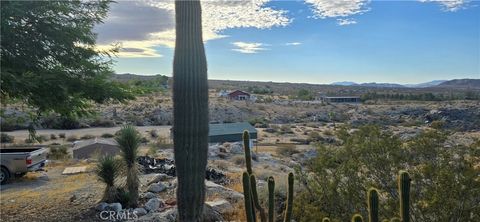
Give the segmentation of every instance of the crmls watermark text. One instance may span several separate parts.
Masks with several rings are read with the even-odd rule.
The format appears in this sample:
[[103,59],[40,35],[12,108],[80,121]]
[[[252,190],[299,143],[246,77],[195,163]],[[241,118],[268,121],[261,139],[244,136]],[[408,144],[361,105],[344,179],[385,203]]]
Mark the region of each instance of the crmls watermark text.
[[138,217],[137,212],[133,211],[134,212],[126,211],[122,211],[118,212],[114,211],[101,211],[99,215],[102,220],[116,221],[127,220],[134,220],[138,219]]

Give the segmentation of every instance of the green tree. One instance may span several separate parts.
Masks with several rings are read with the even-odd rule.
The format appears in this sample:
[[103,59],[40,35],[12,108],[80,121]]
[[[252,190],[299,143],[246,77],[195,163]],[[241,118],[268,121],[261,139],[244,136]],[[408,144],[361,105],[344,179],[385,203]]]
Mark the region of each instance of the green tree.
[[480,159],[479,142],[468,147],[464,146],[444,147],[447,137],[444,132],[433,130],[426,131],[407,141],[403,141],[387,130],[382,130],[377,126],[364,126],[353,132],[346,128],[338,130],[337,135],[342,145],[319,146],[317,157],[307,164],[306,168],[302,170],[298,169],[299,181],[303,184],[295,202],[294,213],[296,221],[313,221],[317,218],[329,217],[333,221],[348,221],[353,213],[358,212],[363,215],[367,215],[367,203],[365,199],[365,194],[370,187],[378,188],[380,198],[379,211],[380,219],[391,218],[399,215],[398,208],[398,190],[396,186],[396,176],[398,171],[402,169],[408,169],[412,179],[411,196],[411,221],[479,221],[480,209],[479,205],[480,187],[478,161]]
[[95,24],[100,23],[105,17],[109,7],[110,0],[83,1],[1,1],[1,98],[3,103],[10,101],[19,101],[36,108],[39,112],[52,111],[66,115],[76,114],[81,115],[86,114],[92,102],[102,103],[111,100],[122,101],[133,98],[128,88],[116,82],[112,82],[108,79],[112,73],[110,55],[116,51],[99,51],[95,50],[96,35],[92,30]]

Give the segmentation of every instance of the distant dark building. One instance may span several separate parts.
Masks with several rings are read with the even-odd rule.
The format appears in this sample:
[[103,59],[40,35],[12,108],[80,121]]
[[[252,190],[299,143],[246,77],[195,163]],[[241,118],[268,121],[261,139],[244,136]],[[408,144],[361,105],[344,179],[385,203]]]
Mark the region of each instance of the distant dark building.
[[319,98],[322,100],[320,101],[327,103],[360,103],[361,101],[360,97],[356,96],[334,96],[336,97],[328,96],[323,96]]
[[215,143],[234,142],[238,142],[243,140],[243,135],[244,129],[248,131],[250,135],[250,145],[253,146],[253,141],[257,139],[257,130],[251,125],[247,122],[240,122],[236,123],[209,124],[209,143]]
[[250,94],[240,90],[236,90],[232,92],[227,95],[228,98],[234,100],[250,100],[251,95]]

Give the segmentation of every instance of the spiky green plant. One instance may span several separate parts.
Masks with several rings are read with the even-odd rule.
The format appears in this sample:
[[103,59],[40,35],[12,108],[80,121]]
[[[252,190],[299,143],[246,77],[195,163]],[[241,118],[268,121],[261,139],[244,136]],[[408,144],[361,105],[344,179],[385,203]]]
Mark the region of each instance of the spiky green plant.
[[268,179],[268,221],[270,222],[274,222],[275,214],[275,202],[274,198],[275,186],[275,182],[273,177],[271,175]]
[[363,222],[363,217],[359,214],[354,214],[351,220],[353,222]]
[[119,146],[121,151],[121,155],[125,165],[126,169],[126,185],[130,198],[129,207],[136,207],[138,201],[139,177],[138,179],[139,169],[137,165],[136,160],[138,156],[138,148],[141,143],[141,137],[137,130],[133,126],[127,125],[125,127],[124,125],[115,139]]
[[99,160],[96,166],[95,171],[97,178],[101,181],[106,185],[102,199],[102,201],[109,203],[116,201],[117,197],[117,192],[115,185],[115,181],[118,175],[119,171],[119,166],[117,162],[113,157],[109,156],[102,156]]
[[292,217],[293,202],[294,182],[294,177],[293,173],[290,172],[288,175],[288,190],[286,210],[285,215],[284,222],[290,222]]
[[367,197],[368,201],[367,203],[368,207],[368,210],[369,222],[379,222],[378,213],[378,191],[374,188],[370,188],[368,191]]
[[209,121],[208,98],[207,65],[202,34],[202,26],[201,5],[199,0],[191,0],[187,1],[177,0],[175,3],[176,37],[173,67],[173,111],[174,121],[173,128],[174,150],[177,177],[178,181],[177,194],[178,220],[191,222],[202,221],[205,196],[205,172],[207,164]]
[[255,209],[259,211],[261,220],[262,222],[266,222],[266,215],[264,209],[262,208],[258,199],[258,196],[256,186],[256,180],[254,175],[252,173],[250,176],[250,188],[252,196],[253,202]]
[[242,176],[243,187],[244,195],[244,199],[245,207],[247,222],[253,222],[255,217],[253,210],[251,192],[251,190],[250,185],[251,187],[250,178],[248,172],[244,172]]
[[409,212],[410,192],[410,184],[411,180],[409,175],[408,172],[404,171],[400,171],[399,174],[398,181],[398,185],[400,200],[400,214],[402,222],[408,222],[410,221]]

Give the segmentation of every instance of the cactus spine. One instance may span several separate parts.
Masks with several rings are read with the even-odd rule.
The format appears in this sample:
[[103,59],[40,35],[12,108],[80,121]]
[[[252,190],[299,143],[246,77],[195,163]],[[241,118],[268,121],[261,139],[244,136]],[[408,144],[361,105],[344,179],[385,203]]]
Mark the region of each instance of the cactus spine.
[[258,196],[256,186],[256,180],[254,175],[252,173],[250,176],[250,186],[253,202],[254,205],[257,210],[259,211],[261,220],[262,222],[266,222],[266,217],[264,209],[260,206],[260,201],[259,203]]
[[378,191],[374,188],[370,188],[367,195],[368,197],[368,201],[367,206],[368,204],[368,210],[369,222],[379,222],[378,213]]
[[363,217],[359,214],[354,214],[351,221],[354,222],[363,222]]
[[268,179],[268,221],[270,222],[274,222],[274,218],[275,204],[274,200],[275,184],[274,178],[271,175]]
[[293,195],[294,177],[293,173],[289,173],[288,178],[288,190],[287,203],[285,215],[284,222],[289,222],[291,221],[293,205]]
[[409,212],[410,190],[410,184],[411,180],[408,173],[405,171],[400,171],[398,181],[399,192],[400,200],[400,211],[401,221],[404,222],[408,222],[410,221]]
[[207,163],[208,141],[208,125],[209,121],[208,106],[208,95],[207,66],[202,35],[201,5],[199,0],[190,0],[188,1],[175,1],[176,33],[176,39],[173,66],[173,98],[174,120],[173,129],[174,151],[178,182],[177,196],[178,214],[178,221],[202,221],[203,207],[205,196],[205,172]]

